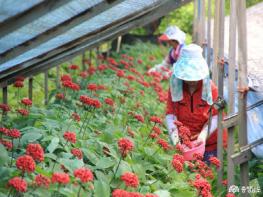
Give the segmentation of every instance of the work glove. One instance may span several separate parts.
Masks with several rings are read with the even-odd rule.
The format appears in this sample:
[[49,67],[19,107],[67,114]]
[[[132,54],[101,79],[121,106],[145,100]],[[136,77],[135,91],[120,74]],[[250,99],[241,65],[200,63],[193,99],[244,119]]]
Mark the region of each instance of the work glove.
[[166,117],[166,121],[169,134],[170,139],[173,145],[175,145],[179,142],[179,138],[177,126],[174,123],[175,119],[176,121],[176,116],[172,114],[168,114]]
[[170,64],[168,64],[164,59],[161,64],[156,65],[150,69],[149,68],[148,73],[157,72],[162,73],[160,74],[164,74],[166,73],[165,69],[166,70],[170,68]]
[[218,117],[219,116],[216,115],[212,116],[210,126],[210,130],[208,134],[208,123],[204,125],[204,126],[199,135],[197,139],[198,142],[206,142],[207,138],[215,131],[216,131],[217,127],[217,121]]
[[176,146],[175,145],[179,142],[179,137],[177,128],[173,128],[175,129],[171,129],[169,132],[169,136],[172,143],[172,145]]
[[197,142],[204,142],[205,144],[208,134],[208,127],[205,127],[200,133],[197,139]]

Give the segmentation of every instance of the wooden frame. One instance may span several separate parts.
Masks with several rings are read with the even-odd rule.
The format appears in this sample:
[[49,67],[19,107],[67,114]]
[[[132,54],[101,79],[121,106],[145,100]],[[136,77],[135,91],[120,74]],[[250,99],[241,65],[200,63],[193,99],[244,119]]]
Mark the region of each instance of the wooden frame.
[[59,35],[84,22],[104,11],[111,8],[112,7],[119,3],[123,2],[123,0],[114,0],[109,3],[106,1],[104,1],[90,8],[67,20],[56,26],[55,26],[48,30],[40,34],[25,42],[20,44],[9,50],[1,54],[0,55],[0,64],[2,64],[8,61],[13,58],[18,56],[27,51],[38,46],[43,43]]
[[0,34],[0,38],[1,38],[10,33],[21,27],[26,25],[31,22],[32,22],[32,19],[36,20],[47,13],[60,7],[71,1],[72,0],[44,0],[44,1],[36,5],[25,11],[7,19],[1,23],[0,24],[0,30],[1,28]]
[[68,60],[89,48],[92,48],[103,42],[104,42],[120,35],[123,35],[131,29],[137,27],[142,26],[152,21],[157,19],[166,14],[170,11],[186,3],[190,2],[190,0],[182,0],[175,2],[173,0],[169,0],[160,4],[148,7],[149,9],[142,11],[133,15],[133,17],[130,16],[113,24],[98,30],[96,32],[92,32],[83,37],[76,40],[71,43],[56,49],[46,54],[44,54],[39,57],[37,57],[30,61],[17,68],[17,70],[13,69],[13,70],[9,72],[3,73],[0,79],[0,88],[3,84],[3,82],[10,84],[13,83],[16,76],[21,75],[25,77],[29,76],[30,73],[34,75],[40,73],[53,66]]

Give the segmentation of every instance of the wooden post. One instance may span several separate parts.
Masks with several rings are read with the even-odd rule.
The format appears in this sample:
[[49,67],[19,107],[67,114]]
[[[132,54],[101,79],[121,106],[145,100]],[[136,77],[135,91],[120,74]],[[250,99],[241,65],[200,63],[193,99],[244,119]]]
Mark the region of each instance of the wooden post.
[[116,52],[119,53],[121,45],[122,37],[123,36],[118,36],[117,41],[117,47]]
[[60,89],[61,88],[60,83],[60,67],[58,64],[56,67],[56,85],[57,89]]
[[90,50],[89,53],[89,62],[90,60],[89,66],[93,65],[92,64],[92,50]]
[[197,34],[198,30],[197,26],[198,10],[198,0],[194,0],[194,14],[193,21],[194,19],[193,24],[193,32],[192,39],[193,43],[197,43],[197,39],[198,33]]
[[[228,105],[229,114],[235,113],[234,112],[234,106],[235,101],[234,92],[235,72],[236,58],[236,8],[236,0],[231,0],[230,3],[230,12],[229,33],[229,61],[228,90],[228,96],[229,100]],[[235,127],[230,127],[228,130],[228,134],[227,161],[227,170],[228,190],[231,185],[234,185],[234,165],[233,161],[231,157],[234,153],[234,131]]]
[[86,69],[85,59],[86,60],[85,50],[82,54],[82,70],[85,71]]
[[[2,88],[2,92],[3,98],[2,96],[3,102],[3,104],[8,104],[8,90],[7,86]],[[6,116],[6,112],[3,111],[2,114],[2,119],[0,121],[0,126],[3,127],[2,123],[3,123]]]
[[219,40],[218,42],[219,32],[219,1],[221,0],[215,0],[215,11],[214,24],[213,41],[213,62],[212,75],[212,79],[215,84],[218,85],[218,70],[217,66],[218,50],[218,46]]
[[3,95],[3,104],[8,104],[8,90],[7,86],[2,89]]
[[99,47],[96,47],[96,65],[97,67],[100,63],[98,56],[100,55],[100,52]]
[[207,63],[210,69],[211,69],[210,65],[211,67],[211,0],[208,0],[207,16]]
[[28,82],[28,96],[30,100],[33,100],[33,77],[29,77]]
[[[218,21],[218,31],[219,29],[218,36],[218,48],[217,59],[220,60],[224,59],[224,12],[225,0],[219,0],[218,15],[219,16]],[[223,119],[223,109],[220,109],[218,113],[218,125],[217,146],[217,156],[218,158],[221,162],[223,164],[223,130],[222,123],[221,123]],[[218,72],[218,93],[219,97],[223,98],[223,90],[224,70],[224,64],[219,61],[217,62]],[[218,180],[217,184],[219,190],[222,185],[223,175],[223,165],[220,165],[220,166],[217,170],[218,176]]]
[[45,97],[44,100],[45,98],[44,103],[46,106],[48,103],[48,70],[44,72],[44,92]]
[[[239,0],[239,2],[236,7],[237,9],[238,43],[238,86],[241,90],[245,90],[248,86],[247,81],[247,42],[246,9],[246,1],[244,0]],[[240,146],[244,146],[248,144],[247,137],[247,116],[246,112],[247,96],[247,92],[245,91],[241,91],[239,92],[238,101],[238,108],[240,117],[239,122],[239,144]],[[240,173],[241,186],[247,187],[249,185],[248,168],[248,162],[245,162],[240,165]],[[246,193],[241,193],[241,196],[249,196],[246,189]]]
[[198,6],[200,6],[199,10],[200,14],[199,12],[200,19],[199,17],[199,45],[204,49],[206,48],[205,33],[205,6],[206,1],[204,0],[198,0],[200,5]]

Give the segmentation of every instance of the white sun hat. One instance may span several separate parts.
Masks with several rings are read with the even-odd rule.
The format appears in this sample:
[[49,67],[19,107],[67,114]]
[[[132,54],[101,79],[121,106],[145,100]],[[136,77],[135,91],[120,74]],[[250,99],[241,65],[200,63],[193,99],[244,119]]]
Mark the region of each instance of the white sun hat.
[[202,54],[202,48],[199,46],[195,44],[190,44],[186,46],[185,46],[181,49],[181,53],[179,58],[175,64],[174,62],[173,69],[174,67],[173,74],[174,74],[176,78],[187,81],[198,81],[204,79],[208,76],[209,76],[209,69],[207,64]]
[[178,59],[176,63],[174,63],[173,68],[173,73],[170,80],[170,87],[171,91],[172,101],[175,102],[179,101],[183,99],[183,81],[198,81],[202,80],[202,99],[204,100],[210,105],[213,103],[212,98],[211,85],[208,66],[205,60],[202,55],[202,48],[199,46],[195,44],[189,44],[191,45],[184,46],[181,50],[181,54]]
[[172,26],[168,27],[165,31],[164,34],[159,37],[159,40],[162,41],[175,40],[179,42],[179,44],[183,44],[185,43],[186,35],[181,29],[176,26]]

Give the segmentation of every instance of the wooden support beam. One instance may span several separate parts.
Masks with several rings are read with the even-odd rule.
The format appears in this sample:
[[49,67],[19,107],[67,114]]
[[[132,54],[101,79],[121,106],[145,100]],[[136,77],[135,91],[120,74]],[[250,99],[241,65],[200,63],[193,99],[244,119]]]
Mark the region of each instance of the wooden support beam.
[[30,100],[33,100],[33,77],[29,77],[28,82],[29,83],[28,86],[28,96]]
[[211,0],[208,0],[207,17],[207,63],[210,69],[211,69],[211,6],[212,8],[211,4]]
[[259,145],[263,144],[263,138],[259,139],[250,144],[247,145],[240,148],[241,151],[240,152],[233,155],[231,157],[233,160],[235,165],[239,165],[246,162],[250,160],[252,156],[251,151],[253,148]]
[[81,58],[82,62],[82,71],[85,71],[87,69],[86,66],[85,59],[86,61],[86,57],[85,50],[82,54],[82,58],[81,56],[82,60]]
[[28,10],[25,10],[25,11],[14,16],[9,18],[1,23],[0,24],[0,38],[1,38],[6,35],[32,22],[32,20],[35,20],[48,13],[66,4],[72,0],[54,0],[56,1],[50,0],[45,0],[38,4],[37,4]]
[[[233,127],[237,125],[238,125],[239,121],[238,123],[239,120],[238,113],[234,113],[236,114],[233,114],[224,118],[224,120],[222,122],[223,128],[228,128]],[[249,111],[263,104],[263,100],[260,100],[255,103],[251,105],[246,108],[246,111]]]
[[[2,88],[2,92],[3,98],[2,96],[3,101],[2,99],[3,104],[8,104],[8,87],[7,86]],[[2,115],[0,122],[0,126],[3,127],[3,123],[6,116],[6,111],[5,113],[3,110]]]
[[222,121],[222,127],[225,128],[230,128],[238,125],[239,118],[238,115],[234,114],[236,115],[230,116],[226,118]]
[[45,42],[61,34],[62,34],[76,26],[88,20],[93,17],[99,15],[97,14],[103,12],[107,9],[123,1],[124,0],[115,0],[110,2],[109,4],[106,0],[98,4],[93,7],[88,9],[56,26],[44,32],[25,42],[20,44],[9,50],[1,54],[0,55],[0,64],[2,64],[10,60],[31,49],[36,47]]
[[134,17],[126,17],[124,21],[116,23],[102,29],[99,29],[98,31],[90,33],[77,41],[75,41],[65,47],[65,46],[60,47],[40,57],[36,57],[29,62],[23,64],[23,70],[21,67],[14,71],[9,71],[1,74],[0,79],[0,88],[3,84],[3,82],[8,83],[12,83],[17,75],[21,75],[26,76],[39,73],[44,71],[52,67],[68,60],[80,54],[84,51],[92,48],[103,42],[108,41],[118,36],[126,33],[132,29],[138,27],[143,26],[167,14],[167,12],[171,11],[185,4],[190,2],[190,0],[182,0],[174,2],[173,0],[165,2],[149,8],[148,10],[140,11],[139,14],[135,14]]
[[235,165],[240,165],[245,163],[251,159],[252,157],[251,151],[249,150],[244,151],[239,153],[237,153],[231,156],[232,160]]
[[197,43],[198,37],[198,0],[194,0],[194,9],[193,24],[193,33],[192,37],[193,43]]
[[[239,0],[236,7],[237,8],[238,40],[238,87],[242,89],[246,89],[248,87],[247,80],[247,37],[246,14],[246,1],[244,0]],[[238,101],[238,109],[240,117],[239,128],[239,146],[243,146],[247,145],[248,141],[247,140],[247,116],[246,112],[247,96],[247,92],[245,91],[243,92],[239,92]],[[241,185],[246,187],[249,186],[248,166],[248,162],[247,162],[240,164],[240,177]],[[241,196],[249,196],[248,192],[246,191],[245,193],[241,193]]]
[[93,65],[92,64],[92,50],[90,48],[89,53],[89,63],[90,61],[89,66]]
[[234,167],[234,163],[231,157],[234,153],[234,149],[235,141],[234,135],[235,127],[231,127],[228,129],[228,133],[227,150],[227,180],[227,185],[228,189],[231,185],[234,185],[234,178],[235,172]]
[[58,64],[56,67],[56,88],[59,89],[61,88],[60,83],[60,67]]
[[116,52],[119,53],[120,51],[121,46],[122,36],[118,36],[117,41],[117,47]]
[[47,69],[44,73],[44,97],[45,95],[44,100],[44,104],[47,105],[48,103],[48,71]]
[[220,4],[219,4],[221,0],[215,0],[214,13],[214,22],[213,39],[213,57],[212,74],[212,79],[215,84],[218,85],[218,69],[217,64],[219,43],[219,16]]
[[228,96],[229,100],[228,102],[228,106],[230,113],[233,113],[235,104],[234,106],[235,101],[234,92],[234,86],[236,71],[235,73],[236,63],[236,53],[237,25],[236,3],[236,0],[231,0],[230,3],[230,7],[231,11],[230,13],[229,32],[229,58],[228,62],[229,64],[228,68],[229,70],[228,79],[229,77],[228,86]]
[[[219,16],[218,23],[219,32],[218,33],[218,44],[217,58],[220,60],[224,58],[224,21],[225,13],[224,15],[225,4],[225,0],[219,0],[218,15]],[[217,156],[219,160],[223,163],[223,128],[221,123],[223,119],[223,109],[219,109],[218,114],[218,124],[217,145]],[[222,98],[223,98],[224,93],[223,95],[224,68],[224,64],[223,66],[219,60],[217,63],[218,73],[217,71],[218,77],[218,96]],[[217,170],[218,175],[217,184],[217,189],[220,190],[222,186],[223,174],[224,170],[223,169],[224,165],[220,165],[220,166]]]
[[[236,10],[236,0],[231,0],[230,3],[230,12],[229,33],[229,65],[228,70],[229,68],[228,81],[228,99],[229,97],[228,106],[228,110],[231,115],[234,111],[235,102],[234,89],[235,76],[236,58],[236,35],[237,31],[236,17],[237,19]],[[231,120],[230,118],[228,123],[224,121],[223,126],[225,128],[229,128],[228,131],[227,162],[227,170],[228,190],[233,184],[234,186],[234,165],[233,161],[231,157],[233,155],[234,151],[234,146],[235,142],[234,137],[234,132],[235,128],[234,128],[238,123],[238,116],[234,116]]]
[[99,46],[97,46],[95,51],[96,57],[95,59],[96,63],[96,68],[100,63],[98,56],[100,55],[100,51]]
[[8,90],[7,86],[2,88],[3,100],[3,104],[8,104]]

